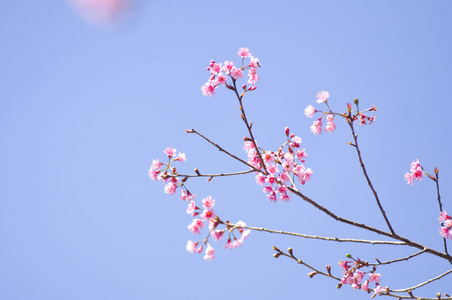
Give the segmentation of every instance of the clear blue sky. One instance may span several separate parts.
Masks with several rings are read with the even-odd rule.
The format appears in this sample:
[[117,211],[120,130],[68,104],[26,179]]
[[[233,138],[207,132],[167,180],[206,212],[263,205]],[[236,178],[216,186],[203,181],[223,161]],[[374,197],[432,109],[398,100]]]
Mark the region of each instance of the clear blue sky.
[[[0,299],[224,299],[369,299],[368,295],[345,286],[338,292],[333,281],[319,276],[308,279],[308,270],[285,258],[273,259],[272,244],[284,249],[291,246],[298,256],[314,266],[332,265],[336,275],[340,272],[337,262],[348,253],[370,260],[376,256],[382,260],[414,253],[406,248],[333,244],[253,232],[241,249],[222,250],[223,242],[215,243],[216,261],[208,262],[185,251],[186,240],[194,238],[186,228],[192,219],[185,213],[186,204],[163,193],[163,184],[150,181],[146,174],[152,160],[163,156],[162,149],[170,145],[187,154],[186,172],[196,167],[205,172],[240,171],[244,168],[195,136],[184,134],[186,128],[195,128],[243,158],[242,139],[246,132],[239,116],[238,105],[230,92],[221,88],[213,98],[202,97],[200,89],[208,77],[207,66],[210,60],[236,60],[239,47],[248,47],[261,62],[259,89],[246,99],[246,108],[260,145],[274,151],[282,141],[285,125],[302,137],[308,155],[307,164],[316,173],[302,191],[338,214],[385,229],[371,194],[362,177],[354,151],[347,143],[351,137],[344,123],[338,122],[337,133],[313,136],[309,129],[312,121],[303,112],[319,90],[329,90],[333,109],[345,111],[345,103],[359,97],[362,106],[378,106],[377,123],[358,130],[366,166],[397,232],[440,250],[443,242],[438,234],[438,211],[434,184],[426,180],[410,188],[402,179],[412,160],[418,158],[427,169],[439,166],[444,207],[452,212],[451,189],[452,173],[450,119],[452,5],[449,1],[184,1],[139,1],[118,23],[108,27],[88,24],[64,1],[7,1],[0,2],[0,204]],[[379,238],[336,222],[296,198],[288,203],[269,204],[251,175],[221,180],[189,182],[189,187],[201,198],[211,194],[217,201],[216,213],[232,221],[244,220],[248,225],[329,236]],[[451,267],[428,255],[395,267],[381,268],[382,284],[404,289],[441,273]],[[452,275],[426,289],[420,294],[433,297],[439,290],[451,293]]]

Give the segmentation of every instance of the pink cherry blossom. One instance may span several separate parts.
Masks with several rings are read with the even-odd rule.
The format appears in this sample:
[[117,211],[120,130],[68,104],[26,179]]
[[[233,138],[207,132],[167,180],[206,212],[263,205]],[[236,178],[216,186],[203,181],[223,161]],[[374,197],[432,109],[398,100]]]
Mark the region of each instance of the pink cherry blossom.
[[217,230],[219,229],[215,230],[211,232],[212,238],[216,241],[218,241],[222,239],[224,232],[224,230]]
[[210,97],[215,94],[215,90],[216,86],[214,82],[210,81],[207,81],[201,88],[201,90],[204,96]]
[[181,195],[180,199],[184,201],[190,201],[194,199],[195,199],[196,195],[192,194],[191,193],[186,191],[187,190],[182,189]]
[[305,109],[305,114],[307,117],[312,118],[316,111],[315,107],[311,106],[313,105],[308,105]]
[[221,63],[211,63],[210,67],[208,68],[212,75],[215,75],[219,73],[221,69]]
[[208,196],[202,200],[203,206],[206,209],[213,208],[214,204],[215,206],[215,200],[210,196]]
[[232,67],[231,72],[231,77],[235,79],[236,80],[243,77],[243,73],[242,70],[235,67]]
[[294,148],[299,148],[301,143],[302,143],[302,138],[298,136],[293,136],[291,139],[291,143],[290,141],[289,145]]
[[153,169],[158,170],[161,168],[162,164],[159,160],[160,159],[155,159],[157,160],[153,160],[152,163],[151,168],[155,168]]
[[191,200],[188,205],[188,207],[186,211],[187,214],[193,214],[197,208],[195,202],[196,201]]
[[310,127],[312,132],[316,135],[318,135],[322,133],[322,122],[320,118],[315,121],[314,122],[312,126]]
[[452,239],[452,234],[450,228],[446,227],[440,227],[439,231],[440,235],[441,235],[445,238],[448,239]]
[[258,58],[254,58],[252,55],[250,58],[250,64],[248,66],[251,68],[256,68],[260,67],[259,59]]
[[204,226],[204,224],[202,220],[200,219],[194,219],[190,225],[188,225],[188,229],[194,234],[199,234],[202,232],[200,231]]
[[369,275],[369,282],[376,282],[378,284],[380,283],[380,279],[381,275],[380,273],[372,273],[370,274]]
[[366,280],[362,285],[361,289],[364,291],[367,291],[368,290],[369,280]]
[[198,247],[197,248],[198,243],[196,241],[196,243],[190,240],[187,242],[186,249],[187,251],[191,253],[199,253],[201,252],[203,247],[202,246]]
[[446,221],[444,220],[452,219],[452,217],[448,215],[446,210],[444,210],[441,212],[440,213],[439,221],[442,222]]
[[319,91],[316,96],[317,100],[316,99],[317,103],[320,103],[327,102],[327,100],[330,96],[329,92],[325,91]]
[[179,154],[175,160],[182,162],[186,161],[186,158],[185,153],[179,153]]
[[158,175],[160,171],[155,170],[153,167],[151,167],[148,173],[148,174],[151,179],[152,180],[156,180],[158,179]]
[[210,220],[215,218],[216,216],[213,209],[205,209],[202,213],[200,217],[204,220],[210,221]]
[[304,148],[300,150],[298,150],[296,151],[296,155],[297,159],[301,161],[301,162],[305,162],[305,159],[303,158],[307,157],[307,153],[306,153]]
[[213,260],[215,256],[214,254],[215,254],[214,248],[212,247],[208,244],[206,250],[205,249],[205,254],[204,259],[207,260]]
[[227,81],[227,77],[221,72],[218,74],[217,81],[216,80],[217,84],[225,85]]
[[374,289],[374,295],[371,297],[373,297],[378,294],[380,294],[384,292],[386,292],[386,288],[383,287],[379,285],[377,285]]
[[164,153],[168,155],[169,159],[170,158],[176,154],[177,150],[174,148],[168,147],[164,150],[163,151]]
[[175,193],[177,186],[175,182],[171,181],[172,182],[167,183],[164,188],[164,192],[170,195],[173,195]]
[[263,175],[263,174],[259,172],[259,173],[256,174],[255,179],[257,183],[257,184],[261,185],[265,185],[265,181],[266,183],[265,179],[266,179],[265,175]]
[[259,80],[259,76],[257,74],[257,69],[251,67],[248,74],[249,78],[247,82],[251,85],[255,85],[258,80]]
[[336,125],[332,122],[327,122],[327,124],[324,128],[324,130],[330,133],[333,133],[335,131],[336,127]]
[[222,66],[221,71],[225,72],[226,74],[230,74],[231,71],[234,65],[235,64],[231,61],[232,62],[226,61],[225,60],[223,67]]
[[250,53],[248,48],[240,48],[238,52],[238,54],[241,58],[250,57],[251,55],[251,53]]

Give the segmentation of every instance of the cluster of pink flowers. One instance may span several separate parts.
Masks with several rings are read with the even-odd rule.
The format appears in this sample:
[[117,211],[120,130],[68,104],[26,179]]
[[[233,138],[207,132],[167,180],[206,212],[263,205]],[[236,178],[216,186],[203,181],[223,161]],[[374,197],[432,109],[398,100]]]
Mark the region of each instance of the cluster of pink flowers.
[[[317,100],[315,101],[318,103],[325,103],[328,107],[328,111],[318,111],[313,105],[308,105],[305,109],[305,115],[311,119],[314,115],[314,114],[318,112],[322,113],[322,116],[314,121],[310,128],[314,135],[318,135],[322,133],[322,124],[326,119],[326,124],[323,128],[326,132],[333,133],[336,128],[334,121],[334,116],[338,115],[345,118],[351,118],[354,122],[359,120],[360,125],[370,124],[374,122],[376,118],[375,116],[366,116],[363,112],[359,112],[354,115],[351,114],[351,103],[347,103],[347,113],[333,113],[330,109],[327,103],[330,96],[329,92],[325,91],[319,91],[316,96]],[[365,112],[374,112],[378,109],[374,106],[364,111]]]
[[171,163],[176,161],[181,162],[186,161],[186,157],[184,153],[180,153],[176,155],[177,152],[175,148],[168,147],[163,151],[168,157],[168,163],[162,163],[157,159],[153,161],[148,173],[149,177],[153,180],[162,180],[167,183],[164,188],[165,193],[171,195],[176,192],[176,188],[180,185],[180,181],[175,177],[168,175],[168,170],[173,174],[173,170],[171,167]]
[[[301,138],[290,132],[286,126],[285,131],[288,140],[275,152],[271,151],[262,151],[261,156],[264,162],[267,175],[262,172],[256,172],[256,182],[263,187],[263,191],[267,196],[269,200],[275,202],[278,198],[282,201],[287,201],[291,198],[288,194],[288,186],[293,186],[291,179],[292,174],[296,176],[301,184],[305,184],[309,180],[313,173],[310,168],[306,168],[304,164],[307,153],[300,146],[302,141]],[[262,168],[261,160],[258,154],[259,149],[256,149],[252,141],[246,140],[244,144],[244,149],[248,155],[248,163],[257,168]],[[287,146],[288,152],[283,151],[284,146]]]
[[[232,80],[234,82],[240,78],[243,78],[243,71],[248,70],[248,80],[247,82],[250,86],[243,85],[243,92],[252,91],[256,89],[255,85],[259,79],[257,72],[257,68],[260,67],[259,59],[252,56],[248,48],[239,48],[238,54],[242,59],[242,63],[240,67],[236,67],[232,61],[225,61],[224,64],[216,62],[212,59],[207,69],[211,73],[208,81],[200,88],[204,96],[210,97],[215,94],[215,90],[220,84],[230,89],[234,89],[234,87],[227,82],[229,76]],[[244,67],[243,63],[245,58],[250,57],[250,63]]]
[[442,212],[440,212],[440,215],[439,220],[443,226],[441,226],[439,231],[441,235],[445,238],[452,239],[452,217],[448,215],[446,211],[445,210]]
[[424,175],[423,167],[419,164],[419,160],[417,159],[411,163],[410,168],[410,172],[407,172],[404,177],[407,182],[407,184],[409,184],[413,185],[413,182],[415,178],[417,181],[421,181],[421,179]]
[[[207,238],[200,242],[187,241],[186,250],[191,253],[201,253],[206,244],[204,260],[213,260],[215,256],[215,249],[207,242],[210,236],[216,241],[221,240],[226,230],[216,229],[220,224],[219,219],[215,213],[213,208],[215,204],[215,200],[210,196],[202,199],[202,208],[198,207],[195,202],[196,195],[191,193],[184,185],[185,180],[178,180],[176,177],[177,174],[175,168],[171,167],[171,163],[176,162],[182,162],[186,161],[186,157],[184,153],[177,154],[176,148],[169,147],[162,151],[168,156],[168,163],[161,163],[158,158],[153,161],[149,171],[149,177],[153,180],[161,180],[165,182],[164,192],[172,196],[176,191],[177,187],[181,187],[181,193],[180,200],[189,202],[186,212],[194,218],[191,223],[187,227],[192,234],[201,234],[202,229],[207,226],[209,230]],[[249,235],[251,231],[243,228],[246,225],[242,220],[234,224],[227,223],[227,229],[229,236],[224,248],[231,249],[241,246],[243,242]],[[237,238],[234,232],[239,232],[241,236]]]
[[[358,260],[354,262],[343,260],[338,262],[339,266],[343,268],[343,275],[341,279],[341,284],[349,284],[354,290],[361,289],[364,291],[368,291],[370,282],[375,282],[375,288],[373,289],[374,293],[372,297],[383,292],[387,291],[387,288],[382,287],[380,284],[380,280],[381,274],[372,272],[368,274],[368,279],[362,283],[365,273],[359,270],[363,265],[363,261]],[[353,266],[350,264],[354,264]]]

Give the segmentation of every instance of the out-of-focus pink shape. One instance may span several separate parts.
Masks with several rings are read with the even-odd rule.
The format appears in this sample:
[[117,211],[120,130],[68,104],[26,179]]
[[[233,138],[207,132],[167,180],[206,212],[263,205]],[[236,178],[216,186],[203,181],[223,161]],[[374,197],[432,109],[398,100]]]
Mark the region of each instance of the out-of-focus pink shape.
[[90,22],[97,23],[109,23],[114,20],[123,13],[129,4],[130,0],[66,0],[77,10],[78,10],[85,19]]

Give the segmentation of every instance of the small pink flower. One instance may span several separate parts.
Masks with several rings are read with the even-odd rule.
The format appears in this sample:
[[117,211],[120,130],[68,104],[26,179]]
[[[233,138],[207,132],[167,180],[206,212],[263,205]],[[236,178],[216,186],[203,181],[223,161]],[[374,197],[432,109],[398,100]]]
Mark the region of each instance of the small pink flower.
[[184,153],[179,153],[178,157],[174,159],[181,162],[182,162],[186,161],[186,157]]
[[215,204],[215,200],[211,198],[213,197],[210,196],[208,196],[202,200],[203,206],[206,209],[213,208],[214,204]]
[[333,133],[335,131],[336,127],[336,125],[332,122],[327,122],[327,124],[324,128],[324,130],[330,133]]
[[212,75],[215,75],[219,73],[221,69],[221,63],[214,63],[208,68]]
[[296,153],[297,159],[301,161],[301,162],[305,162],[305,159],[303,158],[307,157],[307,152],[306,154],[305,149],[300,149],[302,150],[297,150]]
[[259,59],[258,58],[254,58],[252,55],[250,58],[250,62],[249,67],[252,68],[256,68],[260,67]]
[[265,179],[266,179],[265,175],[261,174],[263,173],[258,173],[255,177],[255,179],[257,183],[258,184],[262,186],[265,185]]
[[244,147],[242,148],[246,151],[249,151],[250,149],[254,149],[254,144],[250,141],[245,141],[244,143]]
[[215,230],[211,232],[212,238],[216,241],[218,241],[222,239],[224,232],[224,230]]
[[230,237],[227,241],[227,242],[224,246],[225,249],[232,249],[233,247],[232,242],[231,244],[231,240]]
[[310,128],[312,132],[316,135],[318,135],[322,133],[322,122],[320,118],[316,120]]
[[236,80],[243,77],[243,73],[242,70],[235,67],[232,67],[231,72],[231,77],[235,79]]
[[379,285],[375,287],[374,290],[374,295],[371,297],[373,297],[378,294],[380,294],[384,292],[386,292],[386,288],[383,288],[383,287]]
[[451,216],[448,215],[446,210],[444,210],[441,212],[440,213],[439,221],[441,222],[445,222],[444,221],[452,219]]
[[167,183],[164,188],[164,192],[170,195],[173,195],[175,193],[177,186],[175,183],[176,182],[170,181],[172,182]]
[[298,136],[295,136],[291,138],[291,143],[289,145],[294,148],[299,148],[301,143],[302,143],[302,138]]
[[202,220],[200,219],[194,219],[190,225],[188,225],[188,229],[194,234],[199,234],[202,232],[200,231],[204,226],[204,224]]
[[216,216],[213,209],[206,209],[202,212],[201,217],[204,220],[210,221],[210,220],[215,218]]
[[327,102],[327,100],[330,96],[329,92],[325,91],[319,91],[316,96],[317,100],[316,99],[317,103],[320,103]]
[[373,273],[369,274],[369,282],[373,282],[374,281],[378,284],[380,283],[380,279],[381,275],[380,273]]
[[411,174],[407,172],[404,176],[404,177],[407,182],[407,184],[409,184],[413,185],[413,179],[414,179],[411,175]]
[[169,159],[170,158],[175,155],[177,151],[176,150],[175,148],[168,147],[164,150],[163,151],[164,153],[168,155]]
[[227,81],[227,78],[221,71],[218,75],[217,80],[217,84],[225,85]]
[[250,57],[251,55],[251,53],[250,53],[248,48],[240,48],[238,52],[238,54],[241,58]]
[[234,64],[231,60],[231,62],[227,61],[225,61],[223,67],[222,66],[221,71],[225,72],[226,74],[230,74],[231,71],[233,66],[234,66]]
[[207,260],[213,260],[215,256],[214,254],[215,254],[214,248],[212,247],[208,244],[207,249],[206,247],[204,259]]
[[160,159],[155,159],[157,160],[153,160],[152,163],[151,168],[155,168],[153,169],[158,170],[161,168],[162,164],[159,160]]
[[315,107],[314,107],[311,105],[309,105],[309,106],[305,108],[305,115],[310,118],[314,116],[312,115],[314,115],[316,111]]
[[368,290],[369,280],[366,280],[362,286],[363,287],[361,287],[363,291],[367,291]]
[[210,97],[215,94],[215,90],[216,86],[214,82],[210,81],[207,81],[201,88],[201,90],[204,96]]
[[193,214],[197,208],[195,202],[196,201],[191,200],[188,205],[187,211],[186,209],[187,214]]
[[440,235],[442,235],[445,239],[449,238],[447,239],[452,239],[452,234],[450,230],[450,228],[446,227],[440,227],[439,231]]
[[151,167],[148,173],[149,177],[153,180],[157,180],[158,179],[158,175],[160,171],[155,170],[153,167]]
[[181,195],[180,199],[183,201],[190,201],[194,199],[195,199],[196,195],[192,194],[191,193],[186,191],[187,190],[182,189]]
[[252,67],[249,71],[248,75],[249,77],[248,84],[253,85],[255,85],[258,80],[259,80],[259,76],[257,74],[257,69],[253,68]]
[[196,241],[196,243],[190,240],[187,243],[186,250],[191,253],[199,253],[201,252],[203,247],[202,246],[198,247],[197,248],[198,243]]

